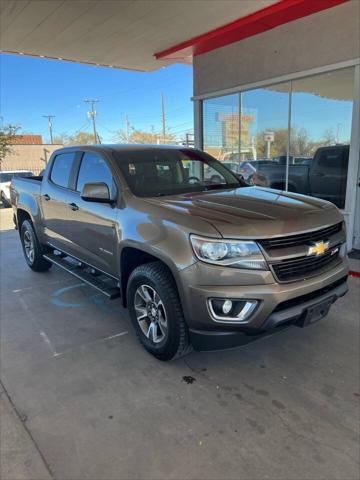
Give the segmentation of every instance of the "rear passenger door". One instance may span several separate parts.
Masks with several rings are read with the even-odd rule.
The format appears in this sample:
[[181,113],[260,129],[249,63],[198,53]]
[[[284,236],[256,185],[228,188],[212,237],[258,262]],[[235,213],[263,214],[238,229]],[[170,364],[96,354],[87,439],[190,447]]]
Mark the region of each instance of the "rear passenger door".
[[44,232],[47,241],[54,246],[66,251],[69,246],[69,239],[70,233],[68,221],[69,221],[69,193],[73,187],[73,182],[74,170],[76,167],[76,161],[77,153],[73,151],[56,154],[52,162],[48,177],[44,177],[41,189],[41,203]]
[[111,197],[115,200],[118,194],[118,190],[109,167],[105,158],[96,152],[87,151],[82,153],[82,157],[80,160],[75,189],[71,194],[69,213],[69,225],[70,253],[79,259],[109,274],[116,276],[118,272],[118,268],[116,260],[117,244],[117,213],[118,209],[109,204],[83,201],[81,197],[83,186],[87,183],[94,183],[103,182],[108,186]]

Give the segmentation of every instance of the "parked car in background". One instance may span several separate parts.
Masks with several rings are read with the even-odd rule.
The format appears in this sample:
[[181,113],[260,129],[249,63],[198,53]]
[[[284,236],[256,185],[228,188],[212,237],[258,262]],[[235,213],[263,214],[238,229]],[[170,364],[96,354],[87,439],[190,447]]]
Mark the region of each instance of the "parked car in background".
[[167,360],[184,355],[193,347],[202,350],[230,347],[246,343],[290,324],[304,327],[317,321],[328,313],[331,305],[347,291],[346,239],[343,216],[333,204],[315,198],[248,185],[208,154],[192,148],[161,146],[101,146],[66,147],[53,154],[42,178],[15,179],[10,187],[15,223],[18,228],[26,262],[33,271],[47,271],[53,263],[112,298],[122,297],[124,307],[128,307],[132,324],[142,345],[158,359]]
[[10,201],[10,186],[11,182],[14,177],[29,177],[33,176],[33,172],[26,170],[13,170],[11,171],[0,171],[0,197],[2,204],[2,206],[6,208],[11,206]]
[[[337,145],[328,147],[321,147],[315,153],[313,159],[303,158],[300,163],[290,164],[289,167],[288,190],[324,199],[333,203],[340,208],[344,208],[346,188],[349,153],[349,145]],[[272,162],[260,163],[256,167],[256,184],[280,190],[285,190],[286,164],[282,163],[278,164]]]
[[233,172],[233,173],[238,174],[240,173],[240,163],[238,162],[233,162],[226,161],[222,162],[224,166],[225,166]]
[[[258,161],[252,160],[242,161],[235,162],[235,161],[231,162],[227,161],[222,162],[224,166],[230,169],[235,174],[240,176],[249,184],[254,184],[253,178],[256,178],[256,172],[257,166],[262,160]],[[266,160],[269,162],[271,160]]]
[[243,177],[246,182],[250,184],[254,184],[256,183],[257,173],[258,164],[271,163],[271,160],[247,160],[249,161],[244,161],[240,163],[239,168],[239,174]]

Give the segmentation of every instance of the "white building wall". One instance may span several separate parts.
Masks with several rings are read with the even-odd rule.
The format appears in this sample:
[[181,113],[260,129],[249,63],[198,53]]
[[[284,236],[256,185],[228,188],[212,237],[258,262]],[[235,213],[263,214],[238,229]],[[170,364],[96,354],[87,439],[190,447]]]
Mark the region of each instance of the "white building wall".
[[352,0],[346,3],[289,23],[263,33],[195,57],[193,62],[194,68],[194,96],[208,94],[277,77],[350,60],[358,59],[360,55],[360,0]]

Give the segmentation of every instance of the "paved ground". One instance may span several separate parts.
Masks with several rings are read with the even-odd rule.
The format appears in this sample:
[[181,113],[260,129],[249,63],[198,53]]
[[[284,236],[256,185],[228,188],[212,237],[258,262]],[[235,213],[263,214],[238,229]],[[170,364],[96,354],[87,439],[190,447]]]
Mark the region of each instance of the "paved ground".
[[[306,329],[292,328],[237,350],[213,353],[193,353],[185,359],[163,364],[149,356],[137,343],[119,301],[110,302],[56,268],[45,274],[32,273],[26,266],[21,253],[17,232],[11,230],[10,212],[3,209],[0,213],[1,284],[1,378],[6,392],[0,391],[4,412],[1,419],[2,478],[6,480],[55,478],[72,480],[127,479],[338,479],[359,479],[359,295],[360,279],[350,279],[351,293],[336,304],[326,319]],[[187,375],[195,379],[190,385],[183,380]]]

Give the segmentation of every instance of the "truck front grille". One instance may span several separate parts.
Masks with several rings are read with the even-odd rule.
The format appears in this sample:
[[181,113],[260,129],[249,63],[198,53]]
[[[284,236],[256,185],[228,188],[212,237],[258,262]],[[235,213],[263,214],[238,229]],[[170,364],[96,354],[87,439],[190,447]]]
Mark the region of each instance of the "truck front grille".
[[302,234],[288,236],[277,238],[262,240],[257,241],[265,250],[270,251],[274,249],[283,248],[293,247],[301,245],[311,244],[312,242],[321,241],[319,240],[325,241],[333,235],[341,231],[342,229],[342,222],[334,225],[326,228]]
[[320,256],[313,256],[296,258],[296,259],[282,261],[278,263],[273,263],[271,266],[272,270],[278,281],[283,282],[295,281],[313,276],[318,275],[331,268],[337,263],[339,262],[339,258],[340,246],[329,249],[329,251]]

